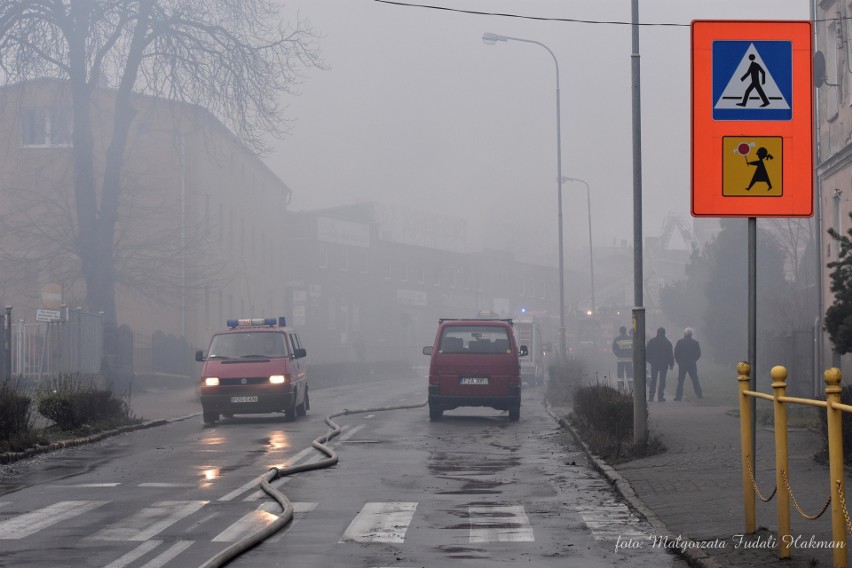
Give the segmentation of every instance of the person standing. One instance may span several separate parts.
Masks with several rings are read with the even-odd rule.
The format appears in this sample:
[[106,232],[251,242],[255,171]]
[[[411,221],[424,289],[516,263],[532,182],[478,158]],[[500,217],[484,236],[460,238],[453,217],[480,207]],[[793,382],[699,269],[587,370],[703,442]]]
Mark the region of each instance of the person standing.
[[648,396],[648,401],[653,401],[659,377],[659,385],[657,395],[660,402],[665,401],[664,393],[666,384],[667,371],[674,368],[674,357],[672,344],[665,335],[666,331],[664,327],[659,327],[656,336],[648,341],[646,348],[646,360],[651,366],[650,382]]
[[680,401],[683,393],[683,385],[686,374],[690,376],[695,394],[698,399],[703,398],[698,376],[697,371],[697,362],[701,355],[700,344],[693,337],[693,328],[687,327],[684,331],[684,336],[676,342],[674,350],[674,358],[678,365],[678,382],[676,392],[675,401]]
[[632,382],[633,374],[633,366],[632,362],[633,350],[632,346],[633,342],[633,336],[628,334],[625,326],[621,326],[619,330],[619,334],[614,340],[612,344],[612,351],[617,359],[617,376],[620,390],[629,390]]

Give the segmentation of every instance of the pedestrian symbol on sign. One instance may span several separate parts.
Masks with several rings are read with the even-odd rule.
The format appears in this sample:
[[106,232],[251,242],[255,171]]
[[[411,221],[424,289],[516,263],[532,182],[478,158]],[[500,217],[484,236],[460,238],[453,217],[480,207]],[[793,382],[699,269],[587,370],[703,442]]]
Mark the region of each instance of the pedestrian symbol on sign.
[[791,120],[792,51],[790,42],[780,41],[714,41],[713,46],[713,119],[718,120]]

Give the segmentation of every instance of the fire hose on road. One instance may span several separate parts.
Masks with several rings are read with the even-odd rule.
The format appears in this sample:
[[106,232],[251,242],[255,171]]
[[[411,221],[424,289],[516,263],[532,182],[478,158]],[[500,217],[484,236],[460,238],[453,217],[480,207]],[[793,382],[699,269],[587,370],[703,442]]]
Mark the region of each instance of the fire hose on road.
[[428,402],[424,402],[419,404],[351,410],[347,409],[325,418],[325,423],[331,428],[328,432],[312,441],[312,447],[325,454],[326,458],[319,461],[284,467],[274,467],[261,477],[260,484],[264,492],[277,501],[282,508],[282,513],[271,523],[262,529],[228,547],[202,564],[200,568],[217,568],[223,566],[235,558],[251,549],[273,535],[292,521],[294,514],[293,506],[287,497],[269,484],[275,479],[292,475],[305,471],[327,468],[338,463],[338,457],[335,451],[325,444],[341,433],[341,427],[331,419],[341,416],[363,413],[418,408],[424,407]]

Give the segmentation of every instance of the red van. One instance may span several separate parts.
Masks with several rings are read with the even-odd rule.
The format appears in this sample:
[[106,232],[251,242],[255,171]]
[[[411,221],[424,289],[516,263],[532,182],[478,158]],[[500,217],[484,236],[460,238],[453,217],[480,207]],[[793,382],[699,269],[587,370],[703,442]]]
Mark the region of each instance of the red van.
[[440,420],[444,411],[463,406],[485,406],[508,411],[510,421],[519,421],[521,398],[521,384],[519,355],[527,355],[527,345],[517,347],[510,319],[440,319],[433,346],[423,347],[423,353],[430,356],[428,399],[430,420]]
[[295,330],[286,327],[286,320],[281,318],[227,320],[227,330],[214,334],[206,355],[201,351],[196,352],[196,361],[204,362],[201,375],[200,394],[204,424],[211,425],[219,420],[220,415],[229,418],[236,414],[284,412],[286,421],[295,420],[297,416],[305,416],[310,407],[305,359],[307,355]]

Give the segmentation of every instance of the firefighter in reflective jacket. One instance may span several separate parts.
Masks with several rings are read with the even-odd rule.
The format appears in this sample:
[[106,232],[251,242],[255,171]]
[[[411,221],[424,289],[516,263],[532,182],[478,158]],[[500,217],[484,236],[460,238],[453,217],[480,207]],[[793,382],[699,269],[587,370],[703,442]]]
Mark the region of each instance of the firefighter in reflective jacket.
[[621,326],[619,330],[619,334],[614,340],[612,344],[612,351],[617,359],[617,375],[619,386],[622,387],[626,384],[631,384],[633,377],[632,346],[633,342],[632,334],[628,334],[625,326]]

